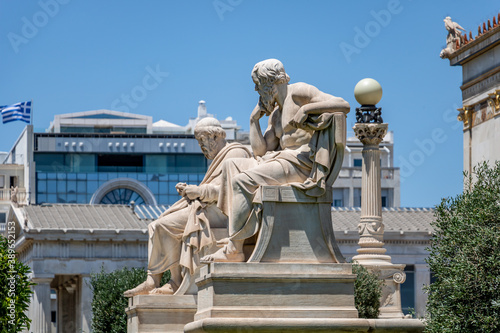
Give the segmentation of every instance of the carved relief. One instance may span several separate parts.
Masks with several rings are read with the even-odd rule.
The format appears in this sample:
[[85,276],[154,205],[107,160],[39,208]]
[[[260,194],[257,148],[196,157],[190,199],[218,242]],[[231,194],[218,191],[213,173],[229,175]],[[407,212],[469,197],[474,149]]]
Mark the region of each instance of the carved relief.
[[488,117],[491,113],[492,116],[500,112],[500,90],[496,90],[495,93],[493,93],[489,94],[489,99],[487,100],[488,106]]
[[369,124],[365,124],[357,123],[353,128],[354,132],[356,136],[363,144],[370,145],[378,145],[382,141],[386,134],[387,130],[387,124],[375,124],[373,123]]
[[394,282],[401,284],[405,282],[406,280],[406,275],[403,271],[399,271],[394,273],[393,278]]
[[471,122],[472,108],[471,106],[465,105],[461,108],[456,110],[459,111],[459,115],[457,117],[458,121],[459,121],[463,122],[464,128],[464,129],[469,127]]

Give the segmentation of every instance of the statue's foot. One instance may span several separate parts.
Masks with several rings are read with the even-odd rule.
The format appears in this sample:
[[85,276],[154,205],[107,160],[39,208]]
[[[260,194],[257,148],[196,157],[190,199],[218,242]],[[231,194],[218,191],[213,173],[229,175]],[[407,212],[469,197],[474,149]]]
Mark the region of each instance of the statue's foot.
[[205,256],[199,260],[201,263],[224,262],[243,262],[245,261],[245,257],[243,252],[230,251],[228,245],[225,245],[225,246],[214,253],[210,255]]
[[125,291],[124,294],[125,297],[132,297],[138,295],[142,295],[149,294],[149,292],[155,288],[155,287],[154,283],[149,282],[151,281],[146,280],[146,281],[142,283],[136,287],[132,289]]
[[159,288],[155,288],[149,292],[151,293],[149,294],[164,295],[172,295],[175,293],[174,288],[175,286],[170,282]]
[[230,239],[231,238],[223,238],[223,239],[216,241],[216,246],[219,247],[223,247],[229,243]]

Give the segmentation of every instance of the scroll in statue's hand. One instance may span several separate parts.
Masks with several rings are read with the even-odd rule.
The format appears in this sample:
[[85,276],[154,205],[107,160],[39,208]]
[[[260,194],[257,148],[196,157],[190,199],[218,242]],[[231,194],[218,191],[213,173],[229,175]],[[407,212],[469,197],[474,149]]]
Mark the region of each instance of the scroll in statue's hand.
[[175,187],[179,195],[183,196],[183,192],[185,188],[188,185],[185,183],[177,183]]
[[200,187],[195,185],[186,185],[181,195],[191,200],[199,199],[202,195],[201,190],[200,192]]

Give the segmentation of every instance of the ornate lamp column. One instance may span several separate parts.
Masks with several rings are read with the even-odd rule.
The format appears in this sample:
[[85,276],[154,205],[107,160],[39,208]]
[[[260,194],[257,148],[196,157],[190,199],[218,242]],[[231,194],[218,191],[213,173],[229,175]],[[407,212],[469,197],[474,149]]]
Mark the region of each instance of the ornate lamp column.
[[400,284],[405,281],[404,264],[396,265],[391,263],[391,257],[385,254],[386,250],[383,243],[384,226],[382,218],[380,153],[379,146],[387,131],[389,125],[383,122],[381,115],[381,109],[376,106],[382,96],[382,89],[379,83],[372,79],[362,79],[356,86],[354,90],[356,100],[360,103],[362,107],[356,108],[356,123],[353,128],[356,136],[363,143],[362,158],[363,156],[362,171],[361,210],[361,218],[358,228],[360,236],[358,254],[352,259],[378,275],[384,282],[381,300],[380,318],[400,318],[404,316],[401,309]]

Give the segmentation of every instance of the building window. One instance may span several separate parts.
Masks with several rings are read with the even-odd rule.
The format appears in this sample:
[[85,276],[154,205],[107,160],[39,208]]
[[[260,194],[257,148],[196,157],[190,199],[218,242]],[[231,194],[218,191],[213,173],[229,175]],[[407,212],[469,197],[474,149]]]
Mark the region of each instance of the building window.
[[405,315],[410,313],[410,311],[414,310],[415,306],[415,270],[414,265],[406,265],[404,271],[406,275],[406,280],[401,286],[401,300],[402,310]]
[[353,199],[354,200],[353,205],[355,207],[361,207],[361,188],[354,188]]
[[5,188],[5,175],[0,175],[0,189]]
[[16,176],[10,176],[10,186],[14,187],[18,186],[18,177]]
[[392,191],[391,189],[383,188],[381,190],[381,201],[382,207],[392,207],[392,204],[390,198]]
[[7,220],[6,213],[4,212],[0,212],[0,223],[4,223],[8,222],[5,220]]
[[343,207],[342,199],[334,199],[333,202],[333,206],[336,207]]
[[143,155],[139,155],[111,154],[99,154],[97,158],[98,172],[143,172]]
[[130,189],[126,188],[119,188],[113,190],[109,192],[101,199],[100,204],[121,204],[125,205],[130,204],[133,200],[137,205],[141,205],[145,204],[145,200],[136,192]]
[[362,159],[354,159],[353,162],[354,167],[362,167]]
[[335,207],[342,207],[343,205],[343,195],[344,189],[342,188],[334,188],[333,191],[333,200],[332,205]]

